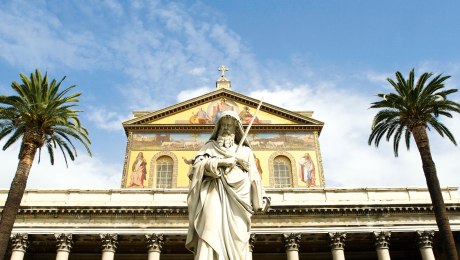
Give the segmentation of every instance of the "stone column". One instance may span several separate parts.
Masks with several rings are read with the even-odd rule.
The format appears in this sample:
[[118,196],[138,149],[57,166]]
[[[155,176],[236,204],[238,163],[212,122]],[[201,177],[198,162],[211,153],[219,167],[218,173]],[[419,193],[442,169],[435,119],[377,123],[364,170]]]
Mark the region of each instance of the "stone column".
[[417,231],[418,243],[419,249],[423,260],[435,260],[435,259],[432,248],[433,241],[434,235],[434,231]]
[[299,244],[301,237],[302,236],[298,233],[293,233],[289,234],[283,234],[283,238],[285,243],[285,247],[287,256],[287,260],[297,260],[299,259],[299,255],[298,253],[300,245]]
[[331,251],[333,258],[333,260],[345,260],[344,251],[345,241],[346,237],[346,233],[338,232],[334,232],[336,233],[329,233]]
[[378,260],[390,260],[389,247],[390,242],[389,241],[391,236],[391,232],[388,232],[383,231],[379,232],[374,232],[374,242],[378,258]]
[[255,244],[256,234],[252,233],[250,235],[249,241],[248,245],[249,243],[249,251],[248,260],[252,260],[253,259],[252,255],[253,255],[254,246]]
[[72,234],[67,234],[61,233],[63,234],[55,234],[56,242],[56,248],[57,252],[56,256],[56,260],[67,260],[69,256],[70,252],[71,249],[73,245]]
[[11,260],[21,260],[23,259],[29,245],[28,236],[28,234],[22,234],[18,233],[16,234],[12,234],[10,238],[11,240],[12,249]]
[[148,255],[148,260],[159,260],[161,251],[164,241],[164,239],[163,234],[154,234],[150,235],[145,235],[147,241]]
[[118,242],[118,235],[116,234],[100,234],[100,236],[102,244],[102,260],[112,260],[114,259],[114,255],[117,248]]

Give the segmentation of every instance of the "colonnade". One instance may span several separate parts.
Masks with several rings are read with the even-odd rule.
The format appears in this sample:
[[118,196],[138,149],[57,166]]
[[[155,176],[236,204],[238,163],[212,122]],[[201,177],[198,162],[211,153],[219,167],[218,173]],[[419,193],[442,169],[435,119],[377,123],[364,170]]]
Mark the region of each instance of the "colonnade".
[[[379,260],[390,260],[389,248],[391,235],[391,232],[387,231],[373,232],[376,253]],[[332,232],[328,233],[330,242],[330,248],[333,260],[345,260],[345,256],[344,252],[347,233],[343,232]],[[434,231],[417,231],[418,242],[418,246],[423,260],[435,260],[432,247],[434,235]],[[293,233],[289,234],[283,234],[286,250],[287,260],[299,260],[299,242],[301,238],[301,234],[297,233]]]
[[[345,260],[345,256],[344,252],[346,243],[347,233],[343,232],[334,232],[328,233],[329,239],[329,244],[333,260]],[[373,232],[375,248],[378,260],[390,260],[390,256],[389,252],[390,244],[391,232],[387,231]],[[418,246],[423,260],[435,260],[432,248],[434,235],[434,231],[417,231],[418,242]],[[299,260],[299,252],[301,237],[301,233],[289,233],[282,234],[287,260]],[[29,245],[28,235],[19,233],[11,235],[11,241],[12,249],[11,260],[23,260]],[[68,260],[73,244],[73,234],[55,234],[56,242],[56,260]],[[118,246],[118,234],[100,234],[101,246],[102,260],[113,260]],[[148,255],[148,260],[160,260],[161,251],[164,243],[164,238],[162,234],[152,234],[150,235],[145,235]],[[249,242],[249,251],[253,252],[256,240],[256,234],[251,234]]]
[[[118,246],[118,234],[100,234],[101,244],[101,251],[102,253],[101,260],[113,260]],[[29,246],[28,234],[18,234],[11,235],[12,254],[10,260],[23,260],[26,252]],[[55,234],[56,240],[56,260],[68,260],[73,244],[73,238],[72,234]],[[147,244],[148,260],[160,260],[160,254],[164,241],[163,234],[152,234],[150,235],[145,235]]]

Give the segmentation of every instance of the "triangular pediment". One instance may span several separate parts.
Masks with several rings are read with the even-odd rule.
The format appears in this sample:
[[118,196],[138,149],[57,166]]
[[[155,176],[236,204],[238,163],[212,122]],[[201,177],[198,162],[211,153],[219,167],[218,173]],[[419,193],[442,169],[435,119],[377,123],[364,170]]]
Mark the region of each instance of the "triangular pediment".
[[[200,96],[159,110],[153,111],[138,112],[134,113],[134,118],[123,123],[124,128],[148,128],[149,125],[154,126],[183,126],[187,125],[191,127],[201,125],[213,125],[221,112],[227,110],[232,110],[239,114],[243,123],[249,123],[260,102],[261,101],[227,89],[218,89],[214,91]],[[308,116],[309,112],[294,112],[263,102],[255,120],[253,125],[275,126],[286,125],[300,125],[309,126],[316,129],[320,133],[323,123]]]

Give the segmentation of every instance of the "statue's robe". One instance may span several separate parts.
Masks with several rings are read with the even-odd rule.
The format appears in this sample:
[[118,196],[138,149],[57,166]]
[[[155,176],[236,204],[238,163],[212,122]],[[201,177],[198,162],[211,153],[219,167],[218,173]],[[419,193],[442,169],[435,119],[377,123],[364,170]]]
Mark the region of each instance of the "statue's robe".
[[195,260],[243,260],[248,259],[249,249],[248,243],[250,234],[251,218],[254,211],[262,209],[262,189],[263,189],[251,149],[244,145],[238,150],[236,157],[249,163],[248,169],[242,169],[243,167],[238,165],[230,169],[222,167],[217,167],[218,158],[233,157],[237,146],[235,145],[227,149],[219,146],[215,140],[209,140],[198,153],[190,170],[189,175],[191,182],[188,198],[189,224],[186,247],[195,253]]

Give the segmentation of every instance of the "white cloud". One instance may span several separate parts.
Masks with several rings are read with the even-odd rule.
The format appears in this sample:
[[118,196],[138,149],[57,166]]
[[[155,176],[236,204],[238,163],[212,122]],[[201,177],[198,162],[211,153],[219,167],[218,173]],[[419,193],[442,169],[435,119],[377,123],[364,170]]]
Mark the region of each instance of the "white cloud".
[[[119,30],[117,37],[113,37],[110,45],[115,54],[117,66],[121,66],[129,82],[120,87],[122,94],[130,96],[130,106],[134,109],[153,109],[172,104],[177,95],[177,91],[203,85],[212,86],[219,75],[217,67],[222,64],[237,68],[248,68],[247,64],[254,64],[252,55],[242,45],[239,36],[223,25],[214,17],[208,17],[206,13],[196,9],[186,7],[179,3],[169,3],[162,5],[154,4],[147,4],[143,8],[149,12],[149,18],[141,21],[134,19],[128,20]],[[139,13],[135,13],[132,17],[138,17]],[[208,77],[215,74],[214,78]]]
[[197,68],[192,68],[189,72],[189,74],[193,75],[197,75],[198,76],[202,75],[206,72],[206,68],[202,67],[195,67]]
[[177,101],[180,102],[194,98],[204,94],[208,93],[213,90],[208,87],[198,87],[200,88],[184,90],[179,92],[177,96]]
[[[178,89],[191,88],[196,86],[213,85],[218,76],[217,67],[224,64],[253,83],[257,75],[250,72],[256,67],[253,55],[241,43],[240,37],[219,20],[213,12],[205,12],[206,8],[194,8],[180,3],[138,2],[121,5],[116,2],[108,0],[103,2],[75,2],[75,9],[86,23],[70,23],[57,12],[63,7],[47,8],[40,3],[30,4],[13,3],[7,4],[0,12],[3,21],[0,25],[0,58],[15,66],[23,67],[33,70],[38,65],[45,70],[64,67],[80,70],[109,70],[121,78],[116,85],[121,95],[129,98],[124,99],[128,108],[133,110],[146,109],[154,109],[171,104],[175,100]],[[101,17],[99,12],[103,10],[106,17]]]
[[[31,169],[27,186],[28,189],[38,188],[43,189],[59,189],[63,188],[67,189],[71,188],[78,189],[112,189],[120,187],[122,172],[122,162],[116,163],[105,163],[98,158],[92,158],[84,154],[80,154],[74,162],[70,161],[68,169],[61,155],[56,152],[55,157],[55,165],[50,165],[47,152],[43,150],[41,161],[38,165],[38,152]],[[16,171],[18,160],[17,155],[19,150],[17,144],[6,151],[1,151],[0,155],[2,158],[2,177],[0,180],[0,188],[9,188],[12,180]]]
[[387,73],[382,73],[374,71],[369,71],[366,73],[366,77],[370,82],[374,82],[385,85],[386,83],[387,85],[387,80],[385,80],[389,77],[391,77],[391,75]]
[[103,3],[112,10],[112,12],[118,16],[122,16],[124,13],[123,7],[122,6],[118,1],[112,0],[104,0]]
[[121,115],[113,111],[109,111],[104,108],[94,107],[88,110],[86,117],[92,122],[99,128],[106,130],[113,131],[119,131],[123,130],[122,122],[126,121],[130,119],[130,115]]
[[219,46],[222,46],[227,54],[231,57],[237,57],[241,54],[240,49],[243,47],[240,42],[241,40],[239,36],[226,28],[225,26],[217,24],[217,25],[212,26],[211,33],[211,37],[216,40]]
[[[248,95],[256,98],[264,96],[266,102],[285,108],[298,111],[305,110],[311,110],[315,112],[313,117],[325,123],[323,130],[320,136],[320,143],[326,183],[327,187],[372,187],[417,186],[422,187],[426,186],[419,154],[416,147],[413,143],[411,149],[408,153],[403,142],[400,147],[398,159],[393,156],[392,143],[388,143],[382,140],[379,149],[368,145],[367,141],[371,130],[370,126],[374,115],[377,111],[368,109],[372,97],[329,83],[319,84],[314,88],[307,84],[299,85],[288,83],[283,88],[277,87],[263,91],[253,91]],[[460,181],[455,175],[457,170],[460,166],[458,147],[448,144],[448,140],[439,140],[436,132],[429,135],[437,145],[432,145],[435,162],[437,163],[438,174],[442,186],[460,186]],[[454,130],[459,129],[459,123],[450,122],[449,127]],[[439,142],[445,142],[441,147],[437,147]]]
[[86,31],[77,31],[63,30],[63,25],[60,20],[43,9],[33,5],[19,3],[16,5],[13,4],[9,9],[0,9],[0,16],[3,20],[0,24],[0,57],[4,59],[9,63],[15,66],[25,67],[31,70],[38,66],[48,69],[57,67],[61,65],[77,69],[88,68],[96,65],[100,65],[101,61],[107,52],[104,47],[96,44],[96,37],[92,32]]

